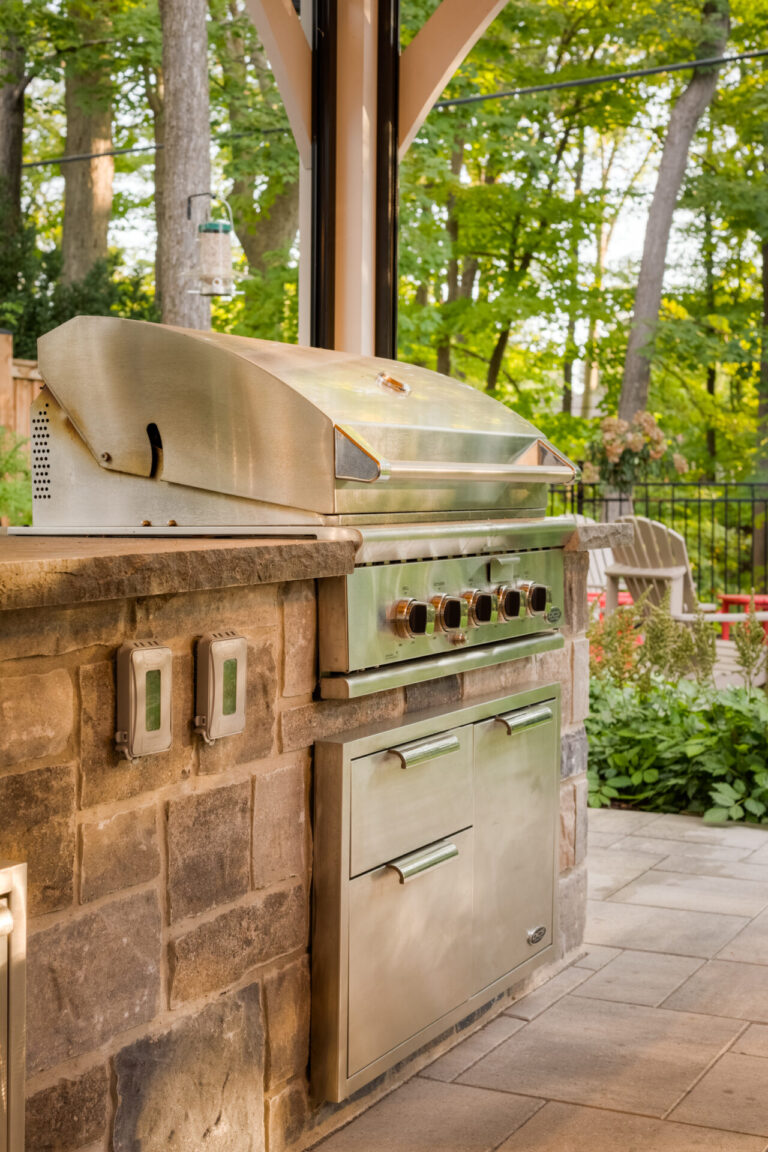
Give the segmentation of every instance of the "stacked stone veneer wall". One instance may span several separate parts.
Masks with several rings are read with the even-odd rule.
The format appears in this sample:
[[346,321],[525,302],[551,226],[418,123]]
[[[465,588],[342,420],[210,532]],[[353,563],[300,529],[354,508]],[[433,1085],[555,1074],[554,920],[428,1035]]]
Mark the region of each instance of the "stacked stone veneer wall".
[[[46,593],[0,612],[0,857],[29,864],[27,1150],[191,1151],[209,1146],[254,1152],[301,1144],[365,1106],[366,1099],[338,1108],[311,1106],[307,1080],[309,1012],[309,889],[311,878],[311,747],[314,739],[364,723],[394,721],[406,712],[504,692],[534,681],[560,681],[563,694],[560,878],[562,955],[581,942],[585,893],[586,743],[582,724],[587,708],[586,555],[567,554],[567,630],[563,651],[351,702],[315,702],[315,581],[250,582],[243,564],[218,565],[220,587],[150,595],[132,594],[142,580],[103,584],[122,595],[57,606]],[[115,649],[130,638],[157,638],[174,652],[174,743],[170,752],[129,763],[114,752]],[[206,747],[192,731],[194,642],[202,633],[225,627],[248,637],[249,648],[248,722],[243,734]],[[178,553],[176,585],[192,585],[200,554]],[[336,570],[348,569],[352,554],[340,556]],[[87,583],[88,563],[81,560],[77,571]]]

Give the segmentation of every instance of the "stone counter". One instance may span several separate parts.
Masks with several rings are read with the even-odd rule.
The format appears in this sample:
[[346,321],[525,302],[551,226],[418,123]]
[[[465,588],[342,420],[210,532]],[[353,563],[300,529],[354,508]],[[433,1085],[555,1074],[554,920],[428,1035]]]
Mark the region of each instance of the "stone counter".
[[[585,897],[587,648],[585,552],[566,551],[566,642],[564,650],[351,701],[317,701],[315,652],[317,579],[352,570],[352,543],[298,540],[100,540],[5,537],[0,549],[0,858],[28,861],[30,911],[28,961],[28,1151],[195,1152],[218,1124],[228,1152],[304,1147],[372,1103],[393,1084],[433,1057],[423,1052],[345,1105],[315,1107],[308,1095],[310,827],[313,741],[334,732],[520,687],[531,681],[559,681],[563,695],[560,878],[562,959],[581,943]],[[174,659],[174,741],[170,751],[129,763],[115,752],[115,652],[129,639],[154,639],[172,648]],[[202,633],[231,628],[249,641],[248,719],[245,732],[208,746],[192,731],[195,642]],[[432,1054],[451,1044],[451,1034],[432,1045]]]

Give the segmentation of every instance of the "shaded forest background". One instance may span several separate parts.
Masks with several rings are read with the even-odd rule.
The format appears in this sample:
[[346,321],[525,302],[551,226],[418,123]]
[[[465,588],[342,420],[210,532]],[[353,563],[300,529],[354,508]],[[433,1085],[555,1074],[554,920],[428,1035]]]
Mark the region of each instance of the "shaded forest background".
[[[690,475],[722,480],[766,477],[768,448],[768,59],[432,110],[401,168],[399,357],[459,376],[530,417],[577,460],[585,458],[600,417],[648,407],[691,465]],[[206,183],[232,203],[240,294],[214,301],[212,323],[219,330],[285,341],[297,340],[298,158],[280,98],[243,0],[210,0],[193,35],[208,75],[207,131],[168,119],[163,29],[175,0],[3,0],[0,20],[0,326],[13,331],[16,355],[34,358],[36,337],[77,313],[113,314],[149,320],[168,319],[168,271],[177,247],[163,211],[173,149],[198,149]],[[625,0],[511,0],[451,81],[444,97],[462,97],[768,47],[768,0]],[[405,45],[437,5],[437,0],[402,0],[402,40]],[[49,164],[46,159],[125,149],[119,155]],[[663,212],[672,224],[667,244]]]

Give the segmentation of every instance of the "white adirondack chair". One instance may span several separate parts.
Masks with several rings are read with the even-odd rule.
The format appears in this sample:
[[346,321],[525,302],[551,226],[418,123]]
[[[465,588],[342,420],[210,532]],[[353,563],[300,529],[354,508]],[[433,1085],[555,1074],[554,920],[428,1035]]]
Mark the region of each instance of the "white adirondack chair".
[[[619,584],[623,579],[635,602],[648,590],[650,603],[660,604],[668,587],[670,591],[670,612],[675,619],[690,622],[695,620],[697,612],[703,611],[713,623],[734,623],[747,620],[749,614],[717,612],[716,605],[698,602],[684,538],[678,533],[659,522],[640,516],[625,516],[618,519],[634,525],[634,538],[632,544],[614,547],[614,562],[606,568],[606,611],[613,611],[617,607]],[[768,612],[756,612],[755,616],[758,621],[768,621]]]

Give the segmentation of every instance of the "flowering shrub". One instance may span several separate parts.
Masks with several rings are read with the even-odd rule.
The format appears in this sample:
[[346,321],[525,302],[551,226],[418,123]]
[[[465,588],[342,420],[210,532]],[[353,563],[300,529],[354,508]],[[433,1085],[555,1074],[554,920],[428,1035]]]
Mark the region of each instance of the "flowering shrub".
[[589,444],[590,460],[584,468],[584,481],[593,483],[600,480],[622,493],[629,493],[636,482],[641,479],[646,479],[653,464],[670,459],[676,473],[683,474],[688,471],[688,462],[682,454],[671,450],[667,439],[651,413],[646,411],[638,411],[630,423],[616,417],[607,417],[601,421],[597,435]]

